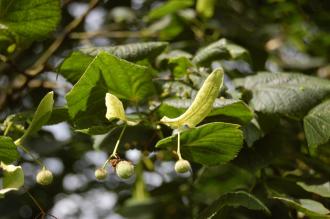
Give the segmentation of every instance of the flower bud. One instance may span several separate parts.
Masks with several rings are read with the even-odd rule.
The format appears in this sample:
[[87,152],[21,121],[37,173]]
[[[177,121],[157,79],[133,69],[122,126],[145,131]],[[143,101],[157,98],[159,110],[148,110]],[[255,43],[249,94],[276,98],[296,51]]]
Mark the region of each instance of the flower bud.
[[108,171],[105,169],[101,167],[101,168],[96,169],[95,171],[95,175],[96,179],[101,181],[106,179],[107,175],[108,175]]
[[134,166],[131,162],[125,161],[120,161],[116,166],[116,168],[115,166],[117,176],[123,179],[127,179],[133,175],[134,173]]
[[175,164],[175,167],[174,168],[177,174],[178,173],[184,173],[188,172],[191,168],[189,161],[182,159],[178,160]]
[[36,182],[41,185],[45,186],[51,184],[53,180],[53,176],[52,172],[48,170],[44,167],[43,168],[43,169],[39,171],[36,177]]

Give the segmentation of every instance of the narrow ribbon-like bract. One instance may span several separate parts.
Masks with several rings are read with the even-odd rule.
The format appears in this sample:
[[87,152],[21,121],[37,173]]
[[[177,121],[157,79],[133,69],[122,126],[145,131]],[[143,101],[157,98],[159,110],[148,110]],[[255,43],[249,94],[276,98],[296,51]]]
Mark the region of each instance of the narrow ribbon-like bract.
[[213,104],[215,100],[218,95],[220,90],[223,83],[223,77],[224,73],[222,68],[217,68],[209,75],[198,92],[193,102],[187,110],[183,114],[176,118],[169,118],[165,116],[159,121],[175,129],[183,126],[194,127],[204,119],[209,113],[212,109]]

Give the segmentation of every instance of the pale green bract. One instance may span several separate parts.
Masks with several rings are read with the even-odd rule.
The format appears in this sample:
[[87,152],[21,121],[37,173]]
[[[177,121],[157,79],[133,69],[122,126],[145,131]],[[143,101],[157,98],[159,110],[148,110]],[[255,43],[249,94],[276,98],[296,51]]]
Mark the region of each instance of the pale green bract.
[[106,113],[106,118],[109,120],[115,119],[119,119],[125,122],[129,125],[134,125],[138,124],[138,121],[132,121],[127,119],[124,108],[122,103],[116,96],[109,93],[107,93],[105,99],[106,106],[107,110]]
[[191,128],[196,126],[199,123],[209,114],[212,109],[213,104],[219,93],[223,83],[223,79],[224,73],[222,68],[217,68],[209,75],[198,92],[193,102],[189,108],[180,116],[176,118],[169,118],[165,116],[161,119],[161,122],[173,128],[179,128],[186,125]]
[[0,189],[0,198],[4,196],[4,194],[8,192],[17,190],[24,185],[24,174],[22,169],[21,166],[9,165],[7,165],[1,162],[0,166],[3,170],[3,187],[4,188]]

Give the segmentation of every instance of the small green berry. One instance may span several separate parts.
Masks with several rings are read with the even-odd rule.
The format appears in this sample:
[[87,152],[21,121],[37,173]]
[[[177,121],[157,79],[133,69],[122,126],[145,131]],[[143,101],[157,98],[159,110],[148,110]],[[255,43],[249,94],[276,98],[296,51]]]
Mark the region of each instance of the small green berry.
[[96,179],[102,181],[100,180],[105,180],[108,174],[107,170],[103,168],[99,168],[95,170],[95,175]]
[[174,168],[177,174],[178,173],[184,173],[188,172],[191,168],[189,161],[182,159],[178,160],[175,164],[175,167]]
[[131,162],[125,161],[120,161],[116,166],[116,168],[115,166],[117,176],[123,179],[127,179],[133,175],[134,173],[134,166]]
[[43,169],[39,171],[36,177],[36,182],[41,185],[45,186],[51,184],[53,180],[53,176],[52,172],[48,170],[44,167],[43,168]]

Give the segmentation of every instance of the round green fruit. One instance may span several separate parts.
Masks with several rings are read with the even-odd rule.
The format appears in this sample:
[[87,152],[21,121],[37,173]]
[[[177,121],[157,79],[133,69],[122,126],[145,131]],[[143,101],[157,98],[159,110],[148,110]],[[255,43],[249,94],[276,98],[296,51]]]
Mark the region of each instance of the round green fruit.
[[95,175],[96,179],[101,181],[106,179],[107,175],[108,175],[108,171],[106,169],[102,168],[99,168],[95,170]]
[[191,167],[189,161],[181,159],[179,160],[175,163],[175,168],[174,166],[176,173],[185,173],[191,170]]
[[53,176],[52,172],[48,170],[45,168],[43,168],[43,169],[39,171],[36,177],[36,182],[41,185],[45,186],[51,184],[53,180]]
[[117,176],[123,179],[127,179],[131,177],[134,173],[134,166],[131,162],[125,161],[121,161],[115,166]]

